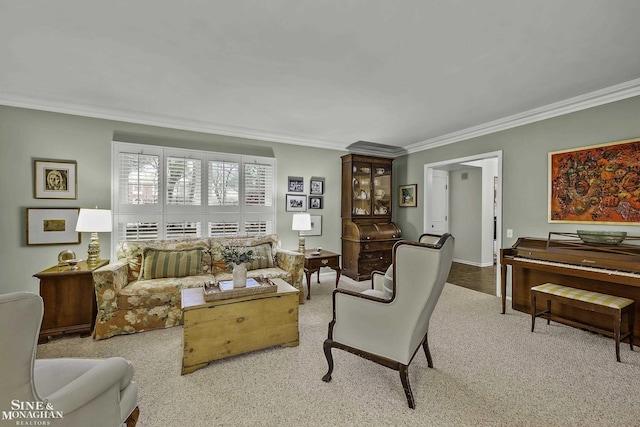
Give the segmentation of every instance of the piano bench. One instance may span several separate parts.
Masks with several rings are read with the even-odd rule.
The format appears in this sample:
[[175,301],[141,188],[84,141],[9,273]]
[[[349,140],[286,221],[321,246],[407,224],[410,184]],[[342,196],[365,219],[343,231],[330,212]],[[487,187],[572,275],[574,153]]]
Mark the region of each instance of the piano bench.
[[[546,283],[531,288],[531,310],[532,322],[531,331],[534,331],[536,317],[542,317],[547,319],[547,325],[551,319],[560,321],[560,323],[582,328],[614,338],[615,344],[617,361],[620,362],[620,341],[629,338],[630,347],[633,352],[633,331],[635,308],[635,301],[631,299],[584,290],[551,283]],[[590,325],[567,319],[561,319],[557,316],[552,315],[551,306],[552,301],[569,306],[613,316],[613,331],[603,329]],[[537,297],[546,300],[547,309],[536,313],[536,301]],[[626,313],[628,324],[628,331],[621,335],[622,319]]]

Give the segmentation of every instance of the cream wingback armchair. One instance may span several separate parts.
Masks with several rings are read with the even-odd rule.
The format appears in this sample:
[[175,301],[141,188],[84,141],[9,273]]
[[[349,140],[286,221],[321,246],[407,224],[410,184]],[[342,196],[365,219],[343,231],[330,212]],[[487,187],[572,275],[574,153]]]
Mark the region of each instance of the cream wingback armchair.
[[129,362],[119,357],[104,359],[81,359],[71,358],[49,359],[35,359],[37,342],[43,313],[43,302],[39,295],[27,291],[0,295],[0,415],[0,425],[35,425],[38,421],[45,425],[74,426],[120,426],[125,423],[129,426],[135,425],[138,415],[137,400],[139,387],[132,381],[133,368]]
[[430,368],[433,364],[427,338],[430,318],[442,291],[452,263],[454,239],[450,234],[444,234],[434,243],[425,243],[401,241],[394,246],[391,284],[391,295],[387,297],[383,292],[376,290],[368,290],[361,293],[340,289],[333,290],[333,319],[329,324],[328,338],[324,341],[324,350],[328,365],[328,371],[322,379],[326,382],[330,381],[334,366],[331,350],[335,347],[352,353],[398,371],[406,396],[409,407],[416,408],[408,377],[408,366],[422,345]]
[[[393,290],[392,286],[393,280],[393,264],[388,267],[387,272],[373,271],[371,277],[371,290],[364,292],[367,294],[384,298],[390,298]],[[418,242],[430,244],[437,244],[442,235],[426,233],[420,236]]]

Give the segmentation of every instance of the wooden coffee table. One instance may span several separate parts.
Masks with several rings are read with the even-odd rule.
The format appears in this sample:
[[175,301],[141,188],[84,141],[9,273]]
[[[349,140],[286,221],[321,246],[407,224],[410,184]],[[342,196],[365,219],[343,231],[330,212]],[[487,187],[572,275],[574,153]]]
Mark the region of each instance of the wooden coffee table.
[[298,290],[281,279],[271,279],[278,287],[277,292],[260,294],[215,301],[205,301],[202,288],[182,289],[182,310],[184,319],[183,332],[183,344],[182,375],[187,374],[204,367],[212,361],[228,357],[274,346],[299,346],[298,313]]
[[314,250],[306,250],[304,254],[305,255],[304,270],[308,287],[307,299],[310,300],[311,290],[311,275],[316,271],[318,275],[318,283],[320,280],[320,268],[324,267],[328,267],[336,271],[336,288],[338,285],[341,274],[340,261],[340,254],[334,253],[323,249],[319,253]]

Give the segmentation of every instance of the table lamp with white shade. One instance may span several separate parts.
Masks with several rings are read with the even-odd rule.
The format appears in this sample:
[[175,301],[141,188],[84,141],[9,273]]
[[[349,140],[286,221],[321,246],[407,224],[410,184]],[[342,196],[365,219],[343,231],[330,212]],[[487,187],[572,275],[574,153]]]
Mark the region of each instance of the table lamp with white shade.
[[88,246],[88,252],[87,265],[91,267],[97,265],[100,260],[100,245],[98,235],[101,232],[112,232],[112,219],[111,210],[103,209],[85,209],[81,208],[79,214],[76,229],[77,232],[87,232],[91,233],[91,241]]
[[304,231],[308,231],[312,229],[311,224],[311,218],[309,213],[295,213],[293,216],[292,226],[292,230],[297,231],[299,236],[298,243],[298,252],[304,254],[305,248],[305,244]]

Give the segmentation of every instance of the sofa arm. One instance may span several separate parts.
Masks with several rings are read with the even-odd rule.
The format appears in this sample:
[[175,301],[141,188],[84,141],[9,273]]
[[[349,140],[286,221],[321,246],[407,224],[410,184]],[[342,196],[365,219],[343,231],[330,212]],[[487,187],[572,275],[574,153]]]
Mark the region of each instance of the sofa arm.
[[97,308],[100,311],[114,311],[118,309],[117,300],[117,296],[122,288],[128,284],[128,271],[129,267],[127,261],[118,261],[94,270],[93,275],[96,296]]
[[276,266],[286,271],[291,274],[292,280],[291,285],[295,287],[303,294],[302,281],[304,270],[304,255],[298,252],[283,249],[279,249],[276,254],[275,262]]

